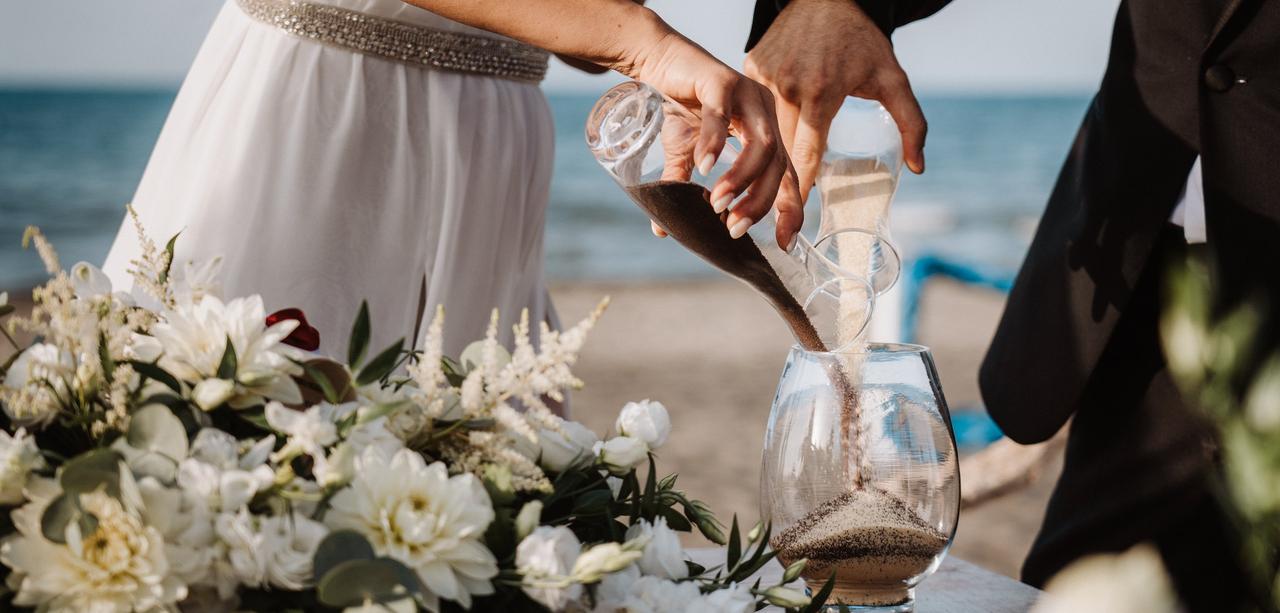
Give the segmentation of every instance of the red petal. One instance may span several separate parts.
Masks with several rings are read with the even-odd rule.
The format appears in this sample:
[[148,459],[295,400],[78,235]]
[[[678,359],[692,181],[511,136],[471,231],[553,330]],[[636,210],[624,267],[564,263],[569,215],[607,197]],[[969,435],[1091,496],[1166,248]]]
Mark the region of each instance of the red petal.
[[310,326],[302,310],[295,308],[287,308],[275,312],[267,316],[266,324],[270,326],[285,320],[296,320],[300,325],[280,342],[308,351],[314,351],[318,349],[320,344],[320,336],[318,330]]

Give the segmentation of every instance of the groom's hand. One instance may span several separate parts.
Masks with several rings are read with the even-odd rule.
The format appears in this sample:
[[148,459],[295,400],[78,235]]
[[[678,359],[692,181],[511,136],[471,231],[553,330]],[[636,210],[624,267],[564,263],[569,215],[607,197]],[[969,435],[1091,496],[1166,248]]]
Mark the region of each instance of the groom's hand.
[[879,101],[895,119],[903,138],[905,162],[913,172],[923,173],[926,122],[906,75],[898,63],[889,40],[853,0],[791,0],[746,58],[745,74],[772,89],[782,136],[797,173],[802,196],[812,187],[825,149],[828,128],[847,95]]

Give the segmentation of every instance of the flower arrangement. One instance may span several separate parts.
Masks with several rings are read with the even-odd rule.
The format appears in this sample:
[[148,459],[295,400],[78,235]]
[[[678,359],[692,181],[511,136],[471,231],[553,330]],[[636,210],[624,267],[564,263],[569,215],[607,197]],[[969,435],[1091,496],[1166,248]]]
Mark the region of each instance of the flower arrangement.
[[[52,280],[34,290],[32,313],[19,317],[0,296],[0,330],[16,351],[0,368],[0,568],[8,588],[0,607],[55,611],[387,610],[753,611],[767,603],[811,612],[823,604],[783,585],[798,576],[803,561],[788,569],[781,585],[763,586],[745,581],[774,556],[767,548],[768,527],[758,526],[743,540],[735,520],[728,536],[708,507],[677,489],[675,475],[658,479],[653,451],[665,444],[671,423],[663,404],[647,401],[626,404],[609,439],[556,415],[548,405],[581,384],[570,369],[605,303],[575,327],[559,332],[543,328],[537,348],[531,343],[528,317],[520,320],[510,352],[497,341],[496,316],[486,336],[452,360],[441,352],[442,313],[436,315],[418,349],[405,349],[403,341],[370,353],[371,322],[365,307],[354,322],[345,363],[314,355],[319,336],[297,309],[267,315],[260,297],[223,298],[217,261],[174,263],[175,236],[162,249],[139,229],[144,253],[133,265],[134,292],[116,292],[103,272],[83,262],[66,271],[41,233],[32,227],[24,238],[43,258]],[[708,570],[686,560],[677,533],[695,530],[727,548],[726,564]],[[20,332],[38,339],[31,345],[15,342]]]

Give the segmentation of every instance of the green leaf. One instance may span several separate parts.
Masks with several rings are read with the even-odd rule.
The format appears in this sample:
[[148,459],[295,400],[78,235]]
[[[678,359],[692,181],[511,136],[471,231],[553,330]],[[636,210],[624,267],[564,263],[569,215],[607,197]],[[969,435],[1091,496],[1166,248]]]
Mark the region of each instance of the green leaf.
[[138,373],[145,377],[159,382],[180,395],[182,391],[180,382],[174,377],[154,363],[145,362],[134,360],[128,362]]
[[166,244],[165,251],[168,257],[168,262],[159,276],[159,281],[162,285],[167,282],[172,268],[176,244],[176,242],[182,231],[180,231],[172,236]]
[[356,378],[356,386],[363,386],[378,381],[390,373],[394,369],[402,350],[404,339],[401,338],[376,356],[365,366],[360,370]]
[[826,601],[830,596],[834,588],[835,582],[835,575],[833,571],[831,576],[819,591],[811,596],[809,605],[801,609],[801,613],[817,613],[824,609]]
[[91,514],[84,512],[79,503],[79,494],[68,494],[64,493],[54,498],[45,509],[41,517],[41,530],[46,539],[56,543],[63,544],[67,543],[65,534],[67,528],[73,521],[79,525],[81,535],[88,535],[97,530],[97,519]]
[[674,489],[678,474],[674,473],[662,479],[658,486],[660,491],[666,491]]
[[238,367],[236,351],[233,343],[229,335],[226,338],[225,348],[218,367],[216,375],[219,378],[233,381],[235,380]]
[[123,459],[115,450],[100,448],[85,453],[73,458],[63,465],[59,479],[64,492],[71,494],[90,493],[102,487],[108,495],[119,498],[120,494],[120,465]]
[[673,508],[668,506],[660,507],[659,514],[666,519],[668,526],[672,529],[677,531],[688,532],[692,532],[692,525],[690,521]]
[[126,437],[129,446],[141,451],[158,453],[178,462],[186,458],[189,446],[185,427],[169,408],[161,404],[153,404],[144,407],[132,415]]
[[415,573],[403,564],[390,558],[379,558],[370,560],[348,560],[329,570],[316,585],[317,598],[324,605],[340,608],[359,606],[367,602],[380,603],[394,602],[422,592],[421,585]]
[[732,569],[736,567],[741,555],[741,542],[739,528],[736,514],[734,514],[727,548],[726,568]]
[[608,505],[612,499],[612,493],[607,489],[602,490],[592,490],[580,496],[574,501],[573,514],[581,516],[597,515],[606,511]]
[[99,348],[98,346],[99,357],[102,367],[104,376],[106,380],[110,381],[116,366],[115,360],[111,357],[105,333],[100,332],[99,337]]
[[313,580],[318,584],[324,576],[341,563],[352,560],[370,560],[375,559],[376,555],[372,546],[364,536],[353,530],[339,530],[331,533],[325,537],[317,547],[313,560]]
[[16,306],[13,304],[6,304],[4,305],[0,305],[0,317],[6,316],[16,311]]
[[706,572],[706,568],[701,565],[685,559],[685,563],[688,570],[688,577],[697,577]]
[[351,369],[356,369],[367,351],[371,333],[371,325],[367,301],[362,301],[357,317],[353,325],[348,347],[348,364]]
[[326,401],[335,405],[340,403],[340,398],[328,376],[323,373],[320,369],[305,362],[302,366],[307,377],[319,387]]

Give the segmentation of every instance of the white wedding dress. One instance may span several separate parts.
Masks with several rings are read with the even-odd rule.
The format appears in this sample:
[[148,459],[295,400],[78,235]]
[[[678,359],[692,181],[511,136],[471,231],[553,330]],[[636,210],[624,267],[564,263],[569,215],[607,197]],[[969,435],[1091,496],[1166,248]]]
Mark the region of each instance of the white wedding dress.
[[[441,304],[446,312],[445,352],[455,357],[468,342],[483,337],[493,309],[501,309],[504,341],[524,308],[532,321],[556,322],[543,279],[543,231],[553,156],[553,126],[547,103],[536,83],[397,61],[289,32],[249,10],[291,3],[281,0],[229,0],[214,23],[173,105],[133,201],[149,234],[160,244],[181,230],[175,262],[222,256],[225,296],[263,295],[268,311],[298,306],[321,333],[321,353],[344,358],[350,327],[362,298],[369,301],[376,350],[404,335],[409,343]],[[396,0],[314,0],[303,5],[336,7],[400,23],[475,37],[482,33]],[[125,221],[103,267],[118,287],[132,285],[126,270],[140,252],[131,222]]]

